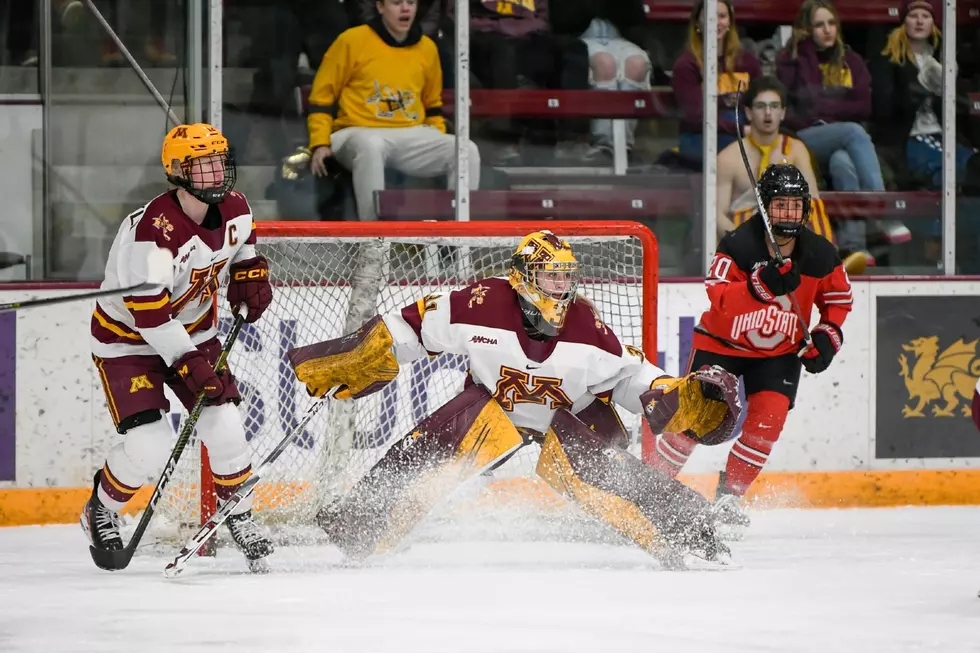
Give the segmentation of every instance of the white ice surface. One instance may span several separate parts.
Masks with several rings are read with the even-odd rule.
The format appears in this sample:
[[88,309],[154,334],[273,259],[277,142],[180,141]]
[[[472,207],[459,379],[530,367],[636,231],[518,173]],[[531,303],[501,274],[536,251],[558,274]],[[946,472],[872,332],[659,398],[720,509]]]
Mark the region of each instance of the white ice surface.
[[454,540],[422,541],[382,562],[358,568],[342,566],[338,552],[327,546],[281,548],[272,559],[273,574],[249,576],[238,553],[223,550],[216,559],[194,559],[184,578],[169,581],[161,577],[165,559],[139,555],[125,571],[110,573],[95,569],[78,526],[0,528],[0,652],[184,653],[201,651],[426,653],[771,652],[955,652],[980,650],[980,508],[905,508],[837,511],[766,511],[753,513],[754,526],[745,540],[731,544],[742,569],[725,572],[663,572],[638,550],[614,544]]

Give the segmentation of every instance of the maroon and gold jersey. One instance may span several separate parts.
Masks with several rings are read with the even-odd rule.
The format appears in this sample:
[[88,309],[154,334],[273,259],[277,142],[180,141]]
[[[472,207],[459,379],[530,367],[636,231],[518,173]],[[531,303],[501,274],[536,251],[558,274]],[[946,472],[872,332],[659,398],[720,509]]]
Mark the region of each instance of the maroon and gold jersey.
[[111,246],[102,289],[132,286],[147,281],[147,258],[153,249],[162,249],[173,259],[172,276],[162,289],[152,289],[125,296],[111,296],[98,299],[91,323],[92,353],[100,359],[134,355],[160,355],[168,366],[186,352],[216,336],[215,298],[218,288],[228,277],[230,264],[255,256],[255,234],[251,210],[243,193],[232,192],[211,211],[203,226],[195,223],[183,212],[176,198],[176,192],[172,191],[159,196],[124,219]]
[[[721,240],[705,281],[710,305],[695,329],[693,348],[734,356],[753,357],[771,357],[796,352],[803,337],[803,329],[809,329],[810,324],[801,324],[792,306],[789,296],[776,297],[773,302],[760,301],[749,290],[751,272],[770,261],[761,215],[756,215],[728,234]],[[821,321],[831,323],[841,328],[853,304],[850,282],[832,243],[809,230],[802,229],[791,257],[801,269],[801,283],[794,294],[803,315],[810,317],[814,306],[818,309]]]
[[639,349],[623,345],[586,299],[577,299],[569,307],[564,328],[558,336],[544,341],[534,340],[527,335],[517,293],[505,278],[488,278],[456,291],[428,296],[405,308],[385,315],[384,320],[394,340],[394,351],[400,363],[443,352],[464,355],[468,359],[470,380],[488,389],[517,427],[545,433],[556,410],[563,407],[577,412],[598,399],[612,402],[635,414],[641,411],[639,395],[650,388],[653,381],[666,374],[648,361]]

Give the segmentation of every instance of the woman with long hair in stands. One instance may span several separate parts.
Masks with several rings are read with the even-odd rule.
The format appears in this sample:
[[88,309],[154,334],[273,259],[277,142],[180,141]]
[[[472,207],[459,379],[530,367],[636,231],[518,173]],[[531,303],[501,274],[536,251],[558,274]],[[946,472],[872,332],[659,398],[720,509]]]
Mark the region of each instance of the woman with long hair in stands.
[[[941,32],[935,23],[934,2],[920,0],[906,0],[901,15],[903,23],[892,31],[883,50],[872,59],[872,87],[876,139],[887,152],[901,158],[910,173],[935,189],[941,188],[943,163],[942,130],[943,104],[942,100],[943,78]],[[916,221],[915,226],[924,238],[926,259],[936,261],[941,258],[941,221]],[[961,183],[965,176],[968,162],[978,151],[961,141],[956,147],[956,176]]]
[[[743,49],[735,28],[735,17],[731,0],[719,0],[717,21],[718,61],[718,150],[722,149],[736,140],[735,111],[742,111],[735,101],[739,83],[746,89],[751,79],[761,75],[761,67],[757,58],[750,52]],[[702,161],[703,127],[702,81],[703,53],[702,17],[704,5],[702,0],[694,6],[690,15],[687,44],[684,51],[676,61],[673,69],[672,86],[681,114],[679,152],[686,160]],[[740,117],[741,124],[745,124],[744,113]]]
[[[937,190],[942,184],[942,101],[943,79],[941,32],[935,23],[933,2],[918,0],[906,0],[902,13],[903,23],[890,33],[885,48],[872,59],[872,86],[876,138],[881,146],[902,147],[907,167]],[[957,177],[963,176],[967,161],[977,152],[973,148],[959,142],[956,153]]]
[[[789,99],[785,125],[795,131],[830,178],[832,187],[836,191],[885,191],[881,170],[874,144],[861,123],[870,119],[872,114],[870,74],[862,58],[845,44],[841,36],[839,14],[830,0],[805,0],[798,14],[791,39],[777,57],[777,76],[787,87]],[[838,224],[838,242],[842,251],[849,252],[866,249],[866,225],[864,221],[844,221]],[[908,240],[908,231],[902,225],[890,227],[892,241]]]

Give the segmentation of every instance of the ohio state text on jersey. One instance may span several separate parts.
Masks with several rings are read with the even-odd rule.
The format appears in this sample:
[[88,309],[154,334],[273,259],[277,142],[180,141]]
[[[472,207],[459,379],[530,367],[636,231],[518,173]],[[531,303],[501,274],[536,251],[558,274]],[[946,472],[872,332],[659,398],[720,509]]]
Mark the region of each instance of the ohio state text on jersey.
[[184,213],[173,191],[159,196],[124,219],[111,246],[102,289],[142,284],[147,278],[147,255],[154,247],[166,250],[173,258],[173,275],[164,288],[126,296],[112,296],[98,299],[91,323],[92,351],[96,357],[107,358],[134,355],[160,355],[168,365],[194,347],[216,336],[216,315],[214,302],[218,288],[228,277],[228,270],[232,263],[255,256],[255,234],[251,210],[243,193],[231,192],[216,208],[220,216],[220,224],[209,225],[210,214],[204,226],[196,224]]
[[[810,324],[801,324],[792,307],[789,295],[777,297],[773,303],[760,301],[753,296],[748,287],[750,274],[770,260],[761,216],[757,214],[721,239],[705,281],[711,306],[702,316],[695,330],[693,345],[694,349],[747,357],[768,357],[797,352],[803,337],[803,329],[810,329]],[[823,321],[842,327],[853,302],[850,283],[837,251],[830,242],[807,229],[802,229],[791,257],[800,268],[802,282],[794,293],[803,315],[809,317],[815,305]]]
[[395,354],[400,364],[442,352],[468,356],[470,380],[489,389],[515,426],[543,433],[547,430],[557,409],[564,407],[575,413],[589,405],[596,398],[614,403],[634,413],[641,412],[639,398],[664,372],[647,361],[639,349],[623,345],[586,301],[577,300],[570,305],[564,328],[558,336],[542,341],[530,339],[525,329],[517,294],[505,278],[487,278],[457,291],[427,296],[399,311],[386,314],[383,318],[393,337]]

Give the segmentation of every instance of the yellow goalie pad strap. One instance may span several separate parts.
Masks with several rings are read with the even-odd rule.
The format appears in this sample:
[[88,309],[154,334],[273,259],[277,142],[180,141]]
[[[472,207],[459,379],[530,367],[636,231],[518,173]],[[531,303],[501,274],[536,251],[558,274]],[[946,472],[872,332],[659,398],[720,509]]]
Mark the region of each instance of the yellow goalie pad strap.
[[[405,489],[405,493],[391,509],[388,519],[388,527],[382,536],[374,553],[383,553],[392,549],[437,504],[451,494],[460,484],[490,468],[512,454],[524,444],[524,440],[507,415],[493,398],[489,398],[458,442],[451,459],[424,472]],[[417,429],[406,437],[412,438],[433,437],[448,437],[446,433],[440,436]]]
[[678,400],[678,409],[664,430],[668,432],[677,433],[691,431],[700,436],[711,432],[718,428],[728,414],[728,407],[725,403],[704,397],[701,384],[692,374],[682,378],[663,378],[658,380],[655,385],[666,384],[665,396],[676,391]]
[[312,396],[321,397],[339,386],[335,397],[339,399],[358,398],[376,392],[396,378],[399,372],[399,365],[392,350],[393,339],[381,316],[376,316],[355,332],[344,337],[294,349],[288,354],[298,380],[304,383]]
[[575,502],[594,517],[606,523],[647,551],[655,556],[661,554],[665,548],[658,529],[635,505],[628,500],[587,484],[577,475],[555,432],[549,429],[544,441],[536,468],[537,474],[557,491]]

